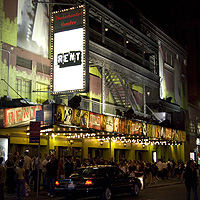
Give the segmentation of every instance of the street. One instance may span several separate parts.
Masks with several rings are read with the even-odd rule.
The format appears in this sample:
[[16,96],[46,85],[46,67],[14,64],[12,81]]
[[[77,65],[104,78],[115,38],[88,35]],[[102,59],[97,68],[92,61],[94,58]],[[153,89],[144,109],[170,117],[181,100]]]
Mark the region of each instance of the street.
[[[165,186],[159,187],[147,188],[140,192],[139,196],[134,198],[127,195],[128,196],[122,196],[114,198],[116,200],[122,199],[125,200],[134,200],[132,199],[141,200],[182,200],[186,199],[186,192],[185,185],[183,184],[179,184],[175,185]],[[198,195],[200,198],[200,191],[198,187]],[[193,200],[193,193],[191,193],[191,200]]]
[[[184,183],[180,184],[177,180],[172,179],[170,180],[161,180],[159,181],[155,184],[147,186],[144,190],[140,192],[139,196],[135,197],[130,196],[129,194],[125,195],[121,195],[115,196],[111,199],[116,200],[182,200],[186,199],[186,191]],[[39,193],[39,197],[38,200],[46,200],[51,198],[47,197],[47,193],[42,191]],[[31,200],[35,200],[36,195],[35,193],[31,193],[31,195],[26,199]],[[5,200],[9,200],[14,199],[16,198],[15,194],[14,196],[5,195]],[[50,199],[59,200],[66,200],[66,198],[64,197],[55,197]],[[198,195],[200,198],[200,186],[198,186]],[[193,194],[191,191],[191,200],[193,200]],[[96,198],[87,198],[87,200],[93,200]],[[77,200],[81,200],[81,197],[80,199]]]

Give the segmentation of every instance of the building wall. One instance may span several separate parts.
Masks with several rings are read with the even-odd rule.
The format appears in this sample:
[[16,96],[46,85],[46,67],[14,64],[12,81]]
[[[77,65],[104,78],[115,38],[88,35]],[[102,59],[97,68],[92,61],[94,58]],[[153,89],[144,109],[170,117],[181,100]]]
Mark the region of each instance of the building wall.
[[[50,67],[50,61],[48,59],[30,52],[24,49],[17,47],[17,15],[18,1],[14,1],[7,0],[9,1],[1,1],[1,7],[0,5],[1,13],[1,19],[0,23],[1,31],[1,35],[0,40],[1,38],[0,61],[0,78],[5,80],[11,87],[9,87],[5,82],[1,81],[0,84],[0,96],[8,95],[12,98],[21,98],[16,94],[17,88],[17,78],[26,81],[30,81],[30,88],[29,86],[30,93],[28,99],[36,103],[37,97],[37,93],[32,93],[32,91],[37,89],[36,84],[42,84],[48,87],[50,84],[50,74],[43,73],[39,73],[37,69],[37,63]],[[31,69],[27,69],[21,66],[17,66],[16,61],[18,56],[19,57],[31,60],[32,64]],[[20,91],[19,93],[21,96],[22,94]],[[43,93],[46,98],[46,94]],[[27,98],[24,95],[23,98]],[[9,70],[9,75],[7,74]]]

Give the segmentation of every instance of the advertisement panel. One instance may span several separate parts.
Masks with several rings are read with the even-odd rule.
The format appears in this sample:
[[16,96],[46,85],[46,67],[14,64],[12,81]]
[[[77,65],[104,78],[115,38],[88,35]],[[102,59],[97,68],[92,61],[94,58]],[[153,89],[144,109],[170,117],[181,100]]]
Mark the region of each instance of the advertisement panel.
[[165,139],[170,140],[171,140],[172,136],[172,129],[170,128],[165,128]]
[[55,104],[55,120],[54,118],[55,123],[59,123],[57,124],[62,123],[64,122],[64,105]]
[[151,131],[152,133],[152,125],[151,124],[147,124],[147,137],[151,137],[150,138],[152,137]]
[[114,121],[114,125],[113,129],[114,127],[114,132],[119,132],[120,130],[120,118],[116,118],[115,116]]
[[73,108],[65,106],[64,109],[64,124],[68,125],[72,125],[73,117]]
[[89,127],[89,111],[81,110],[80,125],[80,127],[87,128]]
[[109,132],[113,132],[114,128],[113,130],[114,121],[114,118],[111,116],[106,116],[106,131]]
[[77,92],[87,92],[88,88],[88,48],[87,46],[88,42],[86,36],[86,6],[80,6],[78,7],[63,11],[53,13],[52,22],[52,30],[53,28],[52,36],[53,40],[51,45],[53,50],[52,53],[52,75],[51,90],[56,93]]
[[161,127],[157,125],[156,128],[156,138],[161,138]]
[[123,134],[125,133],[125,119],[120,119],[120,123],[119,132]]
[[101,115],[101,131],[106,131],[106,116],[105,115]]
[[127,119],[125,119],[125,134],[131,134],[131,127],[132,121]]
[[73,111],[73,125],[78,126],[80,126],[81,116],[81,110],[75,109]]
[[142,132],[144,136],[147,136],[147,124],[143,122],[142,127]]
[[[32,3],[32,0],[20,0],[19,2],[18,0],[17,19],[17,46],[29,51],[47,58],[48,57],[49,39],[49,8],[48,4],[42,3]],[[44,2],[48,2],[48,0],[44,0]]]
[[164,139],[165,139],[165,127],[161,127],[161,138]]
[[89,123],[89,128],[92,128],[97,130],[101,130],[101,115],[99,114],[90,112]]
[[134,134],[141,135],[142,133],[142,123],[136,122],[132,122],[131,125],[131,134],[134,135]]

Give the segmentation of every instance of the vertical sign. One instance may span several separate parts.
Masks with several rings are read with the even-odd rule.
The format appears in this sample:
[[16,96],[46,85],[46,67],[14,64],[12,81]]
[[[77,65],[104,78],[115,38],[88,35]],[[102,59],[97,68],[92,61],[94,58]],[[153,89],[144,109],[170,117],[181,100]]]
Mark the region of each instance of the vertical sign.
[[29,142],[32,143],[40,143],[40,132],[41,128],[40,126],[40,122],[30,122],[30,131]]
[[51,59],[52,63],[51,64],[52,75],[51,90],[56,93],[73,92],[87,92],[88,88],[88,40],[86,37],[86,26],[88,23],[86,17],[86,7],[83,5],[78,7],[65,10],[53,12],[52,17],[52,23],[51,27],[52,33],[51,48],[52,46]]

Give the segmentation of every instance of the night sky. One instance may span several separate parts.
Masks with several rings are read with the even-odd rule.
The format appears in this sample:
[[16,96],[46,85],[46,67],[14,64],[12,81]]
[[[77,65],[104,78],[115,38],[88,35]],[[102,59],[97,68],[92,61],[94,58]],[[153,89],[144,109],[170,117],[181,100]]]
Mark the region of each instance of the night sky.
[[188,64],[187,68],[188,84],[189,92],[188,90],[189,98],[189,102],[196,105],[196,106],[200,107],[200,0],[168,0],[164,1],[160,0],[130,0],[130,2],[134,4],[134,6],[140,10],[147,18],[153,21],[167,34],[173,39],[178,42],[181,46],[187,50],[188,54]]

